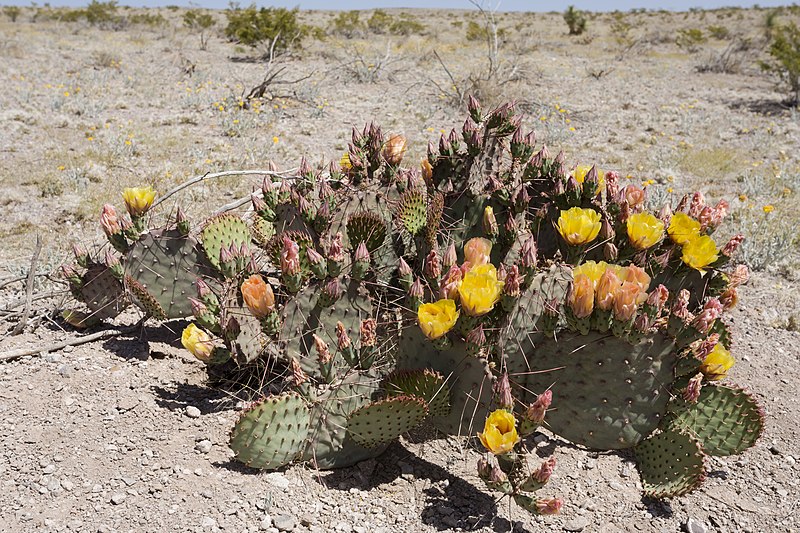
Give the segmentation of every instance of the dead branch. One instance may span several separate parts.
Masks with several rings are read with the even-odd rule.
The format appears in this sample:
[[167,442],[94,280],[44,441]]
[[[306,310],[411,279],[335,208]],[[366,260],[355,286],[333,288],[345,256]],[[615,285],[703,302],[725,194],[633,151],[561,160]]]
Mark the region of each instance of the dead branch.
[[42,246],[41,236],[37,233],[36,242],[36,246],[31,261],[28,273],[26,285],[26,289],[25,306],[21,316],[17,324],[13,329],[11,333],[13,336],[22,333],[29,318],[32,301],[36,267]]

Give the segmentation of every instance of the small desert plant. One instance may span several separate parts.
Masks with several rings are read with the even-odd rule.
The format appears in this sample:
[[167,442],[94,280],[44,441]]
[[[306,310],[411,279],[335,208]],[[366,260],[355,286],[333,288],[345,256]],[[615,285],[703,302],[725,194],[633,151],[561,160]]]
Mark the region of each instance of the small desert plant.
[[779,76],[780,81],[788,86],[791,92],[794,106],[800,101],[800,29],[792,22],[779,27],[775,30],[768,50],[772,61],[761,62],[761,66],[765,71],[774,72]]
[[86,8],[82,12],[83,17],[93,26],[106,26],[118,22],[120,17],[116,14],[117,8],[117,4],[116,0],[112,0],[105,2],[100,2],[96,0],[92,0]]
[[716,25],[714,26],[709,26],[707,29],[708,33],[714,38],[720,40],[725,40],[729,38],[731,34],[729,29],[726,26]]
[[246,8],[242,8],[236,4],[232,4],[230,9],[226,13],[228,23],[225,29],[225,34],[231,41],[252,47],[263,45],[269,46],[271,51],[275,53],[286,52],[298,47],[303,37],[307,34],[308,30],[297,21],[298,9],[272,8],[258,8],[253,4]]
[[698,72],[735,73],[740,73],[742,64],[752,57],[753,50],[753,46],[750,38],[734,38],[720,53],[712,53],[705,62],[697,66]]
[[701,30],[696,28],[692,28],[690,29],[682,29],[678,31],[675,41],[678,47],[690,53],[694,53],[698,51],[701,44],[705,43],[707,39]]
[[414,34],[418,34],[425,30],[425,26],[413,18],[411,15],[404,13],[397,18],[379,9],[374,11],[372,15],[368,20],[366,24],[369,31],[376,34],[388,34],[404,36]]
[[197,9],[192,9],[185,12],[183,19],[183,24],[191,31],[199,32],[200,40],[200,49],[206,51],[208,39],[208,30],[216,24],[211,14]]
[[[383,34],[388,33],[390,27],[393,21],[393,17],[384,11],[377,8],[367,22],[367,27],[372,33],[379,34]],[[357,12],[355,12],[357,16]]]
[[585,32],[587,25],[587,20],[583,12],[570,5],[563,14],[563,18],[568,26],[570,35],[580,35]]
[[165,17],[159,13],[152,14],[150,13],[136,13],[127,18],[127,23],[146,26],[155,29],[168,27],[169,23]]
[[10,22],[15,22],[21,13],[21,8],[17,6],[5,6],[3,9],[3,13],[12,21]]
[[358,11],[346,11],[338,14],[333,20],[331,24],[331,33],[348,38],[352,38],[361,35],[364,30],[364,26],[360,19],[360,15]]

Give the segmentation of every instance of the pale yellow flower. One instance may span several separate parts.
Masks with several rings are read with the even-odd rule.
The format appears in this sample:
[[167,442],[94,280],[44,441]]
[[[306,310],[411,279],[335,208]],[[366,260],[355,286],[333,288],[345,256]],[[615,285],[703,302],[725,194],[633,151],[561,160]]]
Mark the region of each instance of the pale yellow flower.
[[516,443],[520,440],[515,426],[516,422],[513,414],[503,409],[499,409],[491,413],[487,418],[483,432],[478,434],[479,439],[487,450],[496,455],[500,455],[512,451]]
[[465,274],[458,291],[462,308],[469,316],[481,316],[491,311],[503,292],[504,283],[498,280],[496,268],[491,264],[484,264],[473,268]]
[[[579,184],[583,184],[586,176],[591,169],[593,165],[577,165],[573,173],[573,176]],[[605,187],[605,172],[597,167],[598,185],[595,194],[600,193]],[[571,127],[569,131],[575,131],[575,127]]]
[[700,369],[708,380],[714,381],[722,379],[726,376],[729,369],[734,365],[735,361],[728,350],[721,343],[717,343],[713,350],[708,354],[701,365]]
[[469,263],[471,267],[475,267],[481,265],[489,263],[492,246],[492,242],[486,238],[477,237],[469,240],[464,246],[464,255],[465,261]]
[[656,217],[649,213],[643,212],[630,215],[627,221],[627,233],[631,243],[636,250],[643,250],[651,247],[658,243],[662,238],[664,233],[664,223]]
[[557,228],[562,237],[571,245],[581,245],[589,243],[596,239],[601,228],[600,213],[592,209],[586,209],[578,207],[574,207],[570,209],[561,212],[557,224]]
[[197,327],[194,323],[191,323],[183,330],[181,338],[182,345],[198,359],[204,362],[208,362],[211,358],[213,350],[212,337],[203,330]]
[[151,186],[144,187],[124,188],[122,196],[129,214],[133,217],[138,217],[144,215],[152,205],[155,199],[156,194]]
[[426,337],[432,340],[438,339],[447,333],[457,322],[459,315],[454,300],[447,299],[443,299],[433,303],[422,304],[418,310],[418,319],[419,325]]
[[573,268],[573,279],[579,275],[585,275],[593,282],[593,288],[596,289],[599,281],[609,266],[606,262],[602,261],[598,262],[592,261],[587,261]]
[[588,276],[583,274],[578,274],[574,279],[568,298],[568,303],[572,311],[576,318],[584,318],[592,314],[594,303],[594,288],[592,280]]

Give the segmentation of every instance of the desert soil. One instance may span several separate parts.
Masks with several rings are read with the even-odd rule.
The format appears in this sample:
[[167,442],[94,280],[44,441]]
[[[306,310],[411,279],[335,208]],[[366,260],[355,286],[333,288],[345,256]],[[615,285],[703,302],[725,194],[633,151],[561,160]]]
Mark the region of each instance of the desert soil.
[[[225,443],[239,406],[234,392],[208,387],[205,368],[180,347],[178,337],[186,322],[150,323],[134,334],[0,363],[0,531],[386,531],[765,531],[798,531],[800,333],[795,332],[798,304],[796,195],[800,186],[798,113],[781,103],[786,94],[755,62],[766,57],[762,10],[719,10],[714,12],[625,14],[626,34],[608,13],[591,18],[587,35],[570,38],[560,14],[497,14],[506,35],[500,46],[500,72],[471,86],[487,104],[515,98],[540,140],[573,162],[591,162],[651,185],[652,194],[677,199],[679,194],[699,188],[711,198],[729,197],[733,210],[728,232],[745,230],[751,238],[746,260],[757,269],[731,316],[737,363],[728,379],[753,391],[767,411],[767,430],[757,446],[737,457],[711,459],[709,479],[695,493],[663,502],[641,499],[638,475],[630,455],[584,451],[542,430],[536,450],[543,456],[555,452],[559,463],[545,494],[566,500],[560,516],[535,518],[486,492],[475,474],[476,451],[463,439],[427,439],[417,433],[401,440],[380,457],[341,471],[318,472],[301,465],[267,475],[237,465]],[[283,60],[280,80],[300,82],[276,85],[260,107],[239,110],[239,98],[264,78],[265,64],[219,35],[223,13],[205,51],[181,23],[182,11],[160,10],[168,26],[132,25],[116,30],[32,18],[33,10],[26,8],[16,22],[0,19],[0,185],[0,352],[42,346],[77,336],[54,312],[71,304],[55,271],[69,259],[71,242],[97,247],[103,242],[96,220],[103,202],[120,203],[121,187],[150,183],[162,192],[195,175],[216,170],[265,168],[269,159],[283,169],[295,167],[303,154],[314,164],[342,155],[352,127],[373,120],[409,138],[409,158],[420,159],[428,141],[462,123],[465,112],[451,96],[453,83],[432,52],[436,49],[462,90],[484,67],[486,47],[463,36],[467,20],[481,20],[463,11],[411,11],[410,15],[427,26],[425,33],[407,37],[366,35],[309,42],[297,56]],[[194,186],[174,197],[197,219],[248,192],[251,181],[227,178]],[[43,239],[34,294],[62,293],[35,301],[25,332],[12,336],[26,284],[13,280],[26,273],[38,234]],[[733,57],[739,63],[724,73],[700,71],[739,37],[750,40]],[[698,28],[707,36],[716,25],[729,30],[691,48],[675,43],[681,29]],[[327,28],[333,13],[302,13],[304,21]],[[131,310],[115,322],[133,325],[139,317]]]

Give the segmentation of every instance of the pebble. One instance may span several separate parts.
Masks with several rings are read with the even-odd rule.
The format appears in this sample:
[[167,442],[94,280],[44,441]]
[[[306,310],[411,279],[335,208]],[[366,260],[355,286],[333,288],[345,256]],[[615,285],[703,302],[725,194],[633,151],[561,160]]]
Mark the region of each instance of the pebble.
[[203,439],[196,443],[195,448],[198,451],[205,454],[210,452],[212,448],[212,442],[206,439]]
[[185,411],[187,416],[191,418],[198,418],[201,416],[201,412],[197,407],[193,406],[187,406]]
[[280,531],[293,531],[296,525],[295,520],[292,516],[288,515],[278,515],[273,518],[273,525]]
[[216,520],[210,517],[204,517],[201,523],[201,527],[205,529],[209,529],[216,528],[217,524]]
[[271,528],[272,526],[272,518],[271,516],[267,514],[262,519],[260,523],[260,528],[263,530],[267,530]]
[[271,485],[276,488],[283,490],[287,489],[291,483],[289,479],[282,474],[278,472],[274,472],[268,474],[264,476],[264,480]]
[[127,496],[125,493],[117,493],[111,496],[111,502],[115,505],[119,505],[121,504],[126,500]]
[[707,533],[707,529],[706,525],[702,522],[691,517],[684,523],[684,528],[687,533]]
[[74,483],[71,481],[66,479],[62,479],[60,482],[61,487],[66,491],[71,492],[74,488]]
[[577,517],[572,519],[565,524],[563,528],[565,531],[572,532],[579,532],[586,528],[590,523],[589,519],[584,517]]

